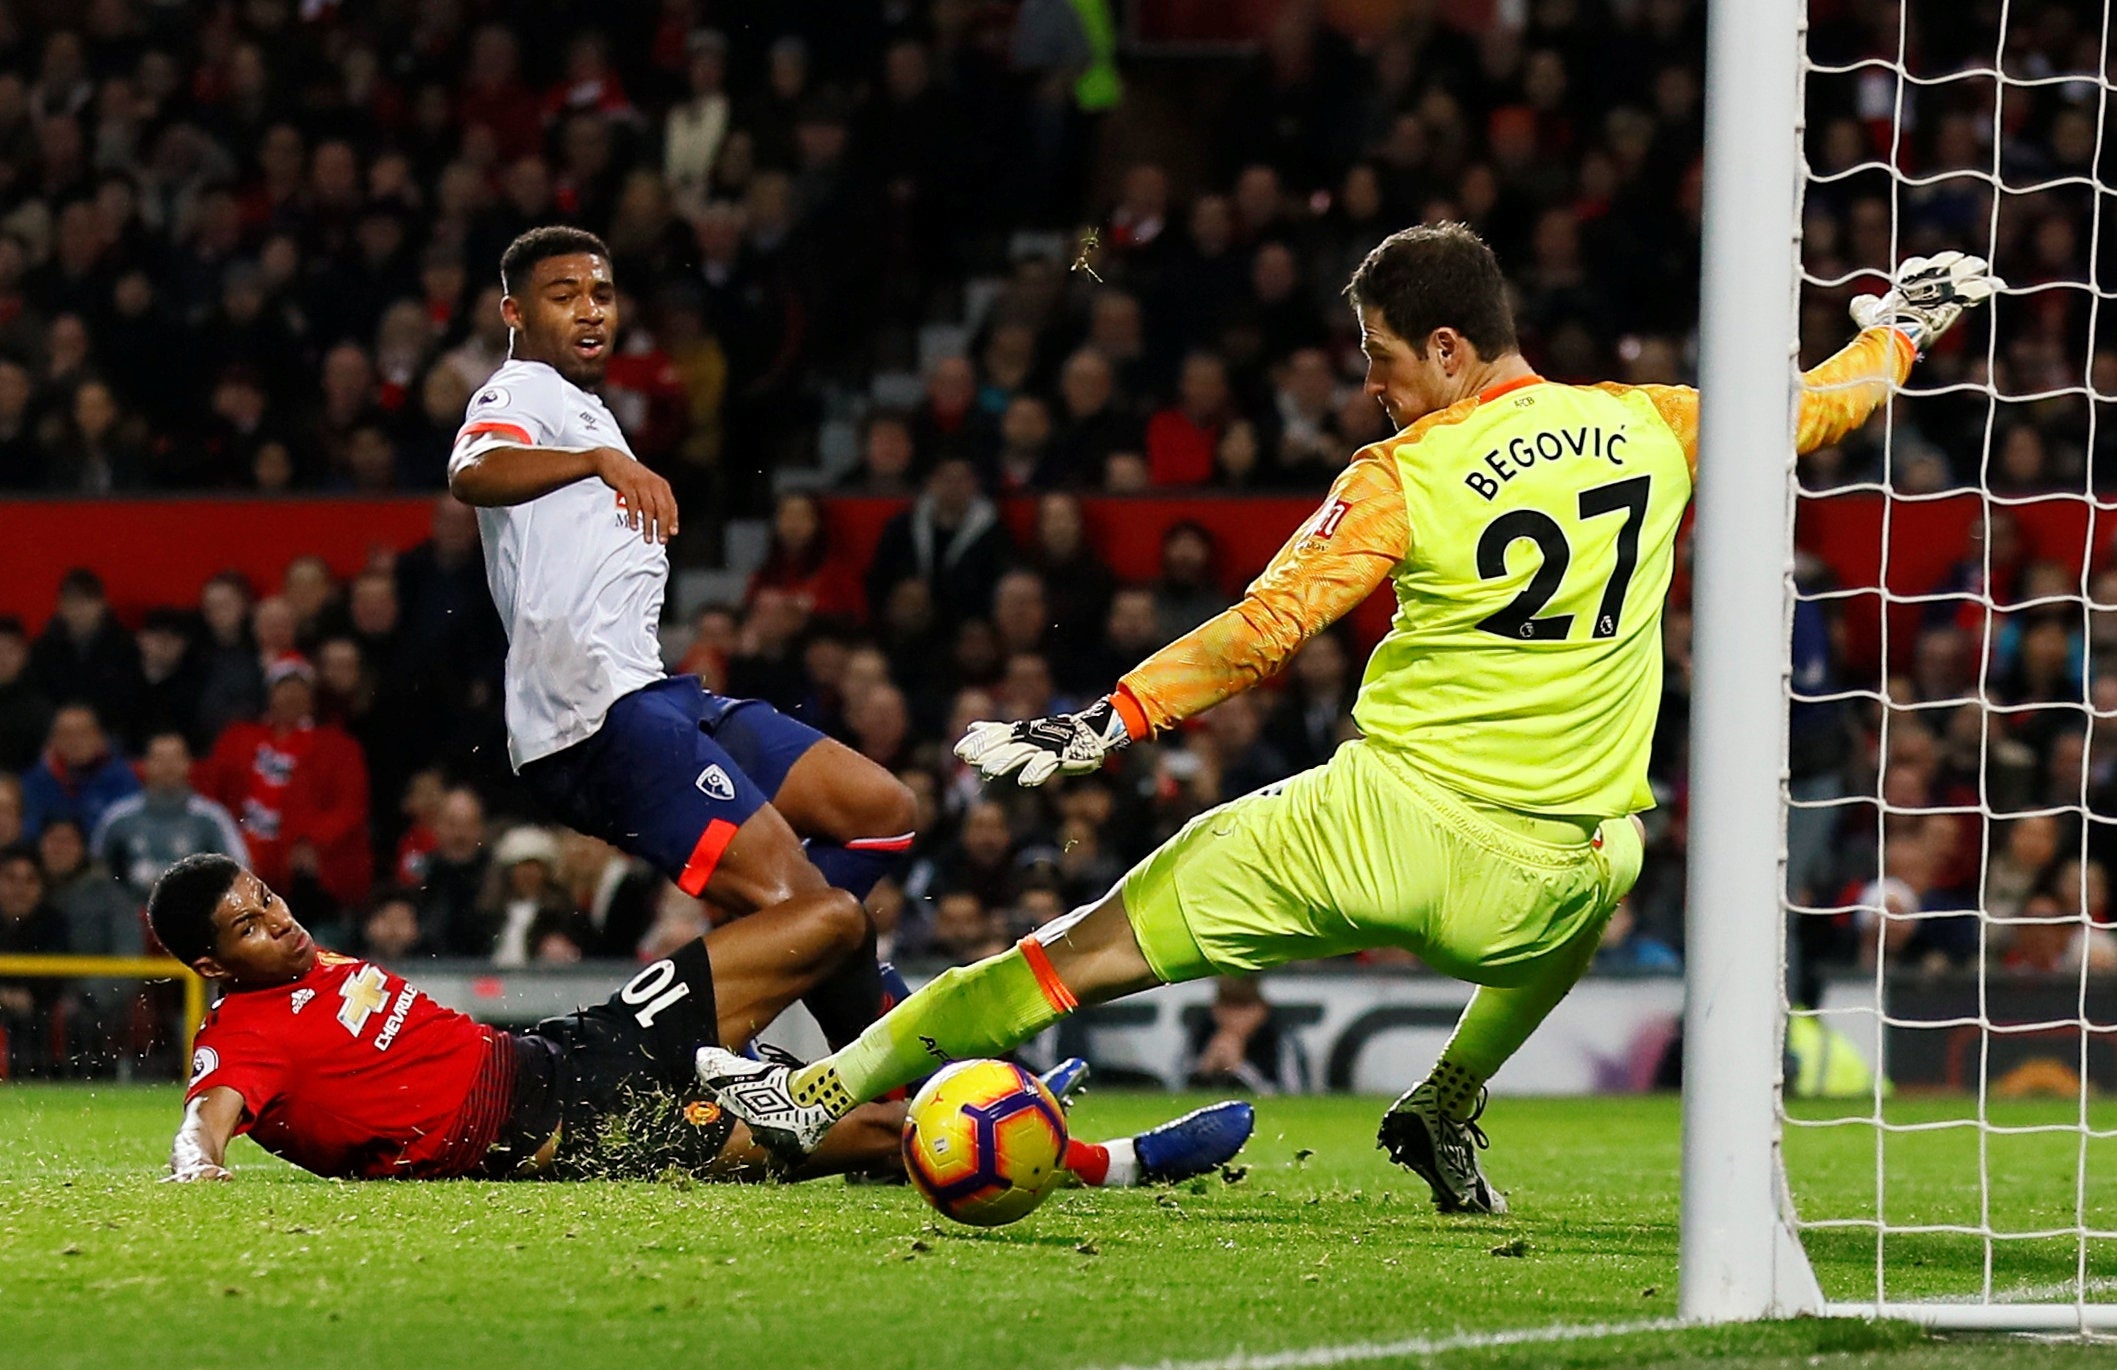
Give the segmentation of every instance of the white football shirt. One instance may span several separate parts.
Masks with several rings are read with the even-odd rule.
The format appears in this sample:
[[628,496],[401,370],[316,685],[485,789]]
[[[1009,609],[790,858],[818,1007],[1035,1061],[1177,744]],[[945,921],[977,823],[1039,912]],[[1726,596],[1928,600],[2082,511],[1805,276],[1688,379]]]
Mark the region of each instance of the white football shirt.
[[[626,525],[626,512],[614,490],[591,476],[520,505],[478,509],[488,583],[509,641],[505,672],[505,719],[513,768],[573,746],[599,730],[614,700],[665,677],[657,634],[668,569],[666,550]],[[504,446],[632,450],[602,399],[572,384],[546,363],[510,359],[473,395],[451,456],[450,471],[486,449]]]

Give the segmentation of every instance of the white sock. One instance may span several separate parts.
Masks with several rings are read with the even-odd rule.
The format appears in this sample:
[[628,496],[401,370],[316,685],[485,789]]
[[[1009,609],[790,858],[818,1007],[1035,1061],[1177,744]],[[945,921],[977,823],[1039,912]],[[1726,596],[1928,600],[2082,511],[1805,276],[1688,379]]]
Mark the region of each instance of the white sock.
[[1130,1137],[1104,1142],[1109,1155],[1109,1168],[1103,1183],[1104,1187],[1131,1187],[1140,1184],[1139,1165],[1135,1154],[1134,1141]]

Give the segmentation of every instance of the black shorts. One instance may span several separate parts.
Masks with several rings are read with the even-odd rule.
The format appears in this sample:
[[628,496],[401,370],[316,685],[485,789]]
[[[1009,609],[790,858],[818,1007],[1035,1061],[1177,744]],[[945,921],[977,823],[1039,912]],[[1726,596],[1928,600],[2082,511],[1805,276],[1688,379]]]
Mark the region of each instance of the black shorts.
[[693,941],[670,957],[644,967],[604,1003],[546,1020],[514,1038],[518,1064],[516,1095],[487,1173],[514,1174],[557,1133],[559,1141],[553,1162],[536,1173],[547,1178],[619,1177],[650,1178],[672,1167],[698,1174],[718,1158],[735,1120],[704,1099],[695,1077],[695,1054],[699,1047],[718,1044],[717,1014],[710,963],[703,941]]

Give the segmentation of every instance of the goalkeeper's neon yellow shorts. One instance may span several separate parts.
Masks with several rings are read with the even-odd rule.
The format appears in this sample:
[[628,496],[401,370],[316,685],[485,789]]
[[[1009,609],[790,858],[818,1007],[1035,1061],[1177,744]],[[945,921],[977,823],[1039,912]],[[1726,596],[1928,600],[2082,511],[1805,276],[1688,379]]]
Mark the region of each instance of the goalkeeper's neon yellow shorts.
[[1150,967],[1166,982],[1180,981],[1383,947],[1403,947],[1435,970],[1478,984],[1507,987],[1535,979],[1549,956],[1584,935],[1596,935],[1638,876],[1644,851],[1630,817],[1603,820],[1526,814],[1471,800],[1420,775],[1404,757],[1367,741],[1345,743],[1326,764],[1203,813],[1126,875],[1120,888],[1131,925]]

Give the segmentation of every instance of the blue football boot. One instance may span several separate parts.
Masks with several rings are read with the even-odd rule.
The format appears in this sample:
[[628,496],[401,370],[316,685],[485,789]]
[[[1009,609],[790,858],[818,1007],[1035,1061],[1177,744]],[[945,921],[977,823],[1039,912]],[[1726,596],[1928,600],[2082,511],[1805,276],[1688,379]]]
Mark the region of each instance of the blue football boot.
[[1208,1173],[1227,1163],[1239,1152],[1254,1131],[1254,1109],[1248,1101],[1229,1100],[1204,1107],[1136,1135],[1133,1142],[1142,1182],[1171,1183]]
[[1065,1109],[1080,1095],[1084,1093],[1091,1066],[1082,1058],[1070,1057],[1061,1061],[1038,1077]]

